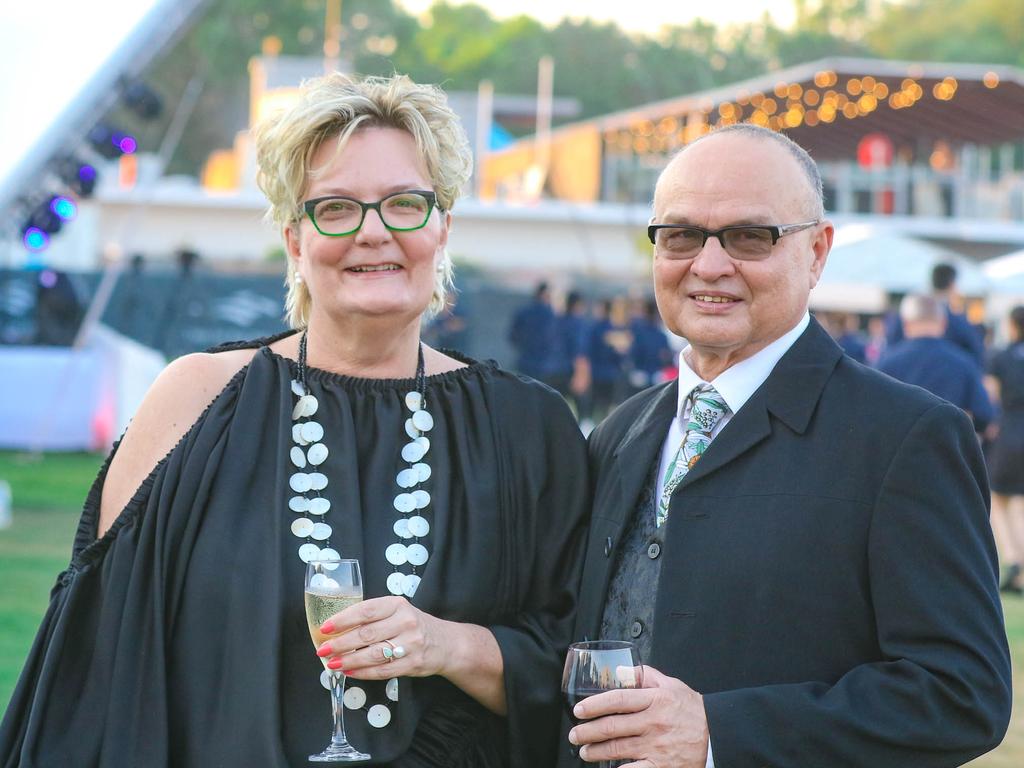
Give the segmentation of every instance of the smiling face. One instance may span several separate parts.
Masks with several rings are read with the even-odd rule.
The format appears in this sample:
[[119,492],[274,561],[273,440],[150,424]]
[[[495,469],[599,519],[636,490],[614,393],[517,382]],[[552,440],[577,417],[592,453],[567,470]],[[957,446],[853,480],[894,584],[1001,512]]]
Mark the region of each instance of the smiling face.
[[[310,323],[319,315],[341,323],[358,316],[394,316],[403,323],[415,320],[427,309],[433,292],[437,265],[442,261],[450,216],[435,209],[422,229],[404,232],[387,230],[376,211],[368,210],[358,233],[333,238],[319,234],[307,216],[284,230],[287,251],[311,296]],[[433,189],[432,184],[413,137],[408,132],[394,128],[374,127],[355,132],[339,154],[333,140],[325,141],[312,158],[310,182],[303,199],[337,195],[372,203],[399,191]]]
[[[807,310],[809,293],[819,278],[832,242],[832,225],[827,222],[780,238],[767,258],[760,261],[739,261],[729,256],[716,238],[709,238],[703,250],[693,259],[666,258],[655,249],[654,280],[658,308],[668,328],[691,343],[694,369],[708,380],[740,360],[746,359],[793,328]],[[737,133],[705,138],[677,156],[659,178],[654,201],[654,223],[687,224],[712,229],[739,224],[783,225],[815,220],[812,191],[802,169],[786,149],[772,140]]]

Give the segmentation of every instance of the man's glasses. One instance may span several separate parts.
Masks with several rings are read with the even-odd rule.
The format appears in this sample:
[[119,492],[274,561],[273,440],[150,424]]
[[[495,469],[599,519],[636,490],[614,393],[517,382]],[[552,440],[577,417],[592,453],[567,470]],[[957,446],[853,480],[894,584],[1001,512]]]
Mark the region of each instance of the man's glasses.
[[393,231],[412,231],[424,227],[437,203],[435,192],[425,190],[411,190],[392,194],[376,202],[370,203],[342,196],[326,196],[304,201],[302,207],[319,233],[326,236],[344,236],[354,234],[362,227],[368,209],[376,210],[386,228]]
[[655,224],[648,225],[648,237],[661,254],[669,258],[686,259],[694,258],[701,252],[709,238],[717,238],[725,251],[734,259],[754,261],[767,258],[779,238],[818,225],[820,219],[801,223],[781,225],[732,225],[714,231],[689,225]]

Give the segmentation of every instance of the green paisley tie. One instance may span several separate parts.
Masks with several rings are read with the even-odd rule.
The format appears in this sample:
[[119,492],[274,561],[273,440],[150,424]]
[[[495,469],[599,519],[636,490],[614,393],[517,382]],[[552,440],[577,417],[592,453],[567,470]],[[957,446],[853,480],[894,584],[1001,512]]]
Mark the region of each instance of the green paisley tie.
[[656,514],[656,521],[659,528],[667,518],[670,500],[674,490],[707,449],[712,439],[712,433],[718,423],[728,410],[727,404],[712,386],[707,383],[694,388],[690,395],[693,404],[681,445],[665,473],[662,493]]

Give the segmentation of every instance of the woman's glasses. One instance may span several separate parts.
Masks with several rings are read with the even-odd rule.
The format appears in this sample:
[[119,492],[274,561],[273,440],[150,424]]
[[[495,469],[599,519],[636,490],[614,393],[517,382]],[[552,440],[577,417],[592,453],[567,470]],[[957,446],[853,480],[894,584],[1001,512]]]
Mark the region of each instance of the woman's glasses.
[[427,190],[410,190],[392,194],[376,202],[366,202],[342,196],[326,196],[305,201],[302,207],[320,234],[333,237],[351,235],[358,231],[363,224],[367,211],[371,209],[377,211],[384,226],[393,231],[413,231],[425,226],[434,208],[443,209],[438,207],[435,193]]

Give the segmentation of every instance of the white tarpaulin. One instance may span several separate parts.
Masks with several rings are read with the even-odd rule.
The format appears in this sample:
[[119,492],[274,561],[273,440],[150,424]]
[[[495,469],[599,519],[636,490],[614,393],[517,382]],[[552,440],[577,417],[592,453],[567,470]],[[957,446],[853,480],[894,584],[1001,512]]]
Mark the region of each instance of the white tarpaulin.
[[899,235],[868,225],[856,224],[838,228],[832,249],[819,284],[811,293],[811,306],[816,309],[874,313],[887,311],[887,293],[931,292],[931,270],[939,263],[953,264],[958,272],[957,285],[960,293],[971,296],[985,296],[996,286],[979,264],[943,248],[924,241]]
[[0,346],[0,448],[19,450],[106,450],[124,430],[149,387],[166,363],[161,354],[100,325],[92,332],[88,346],[81,349],[60,347]]

